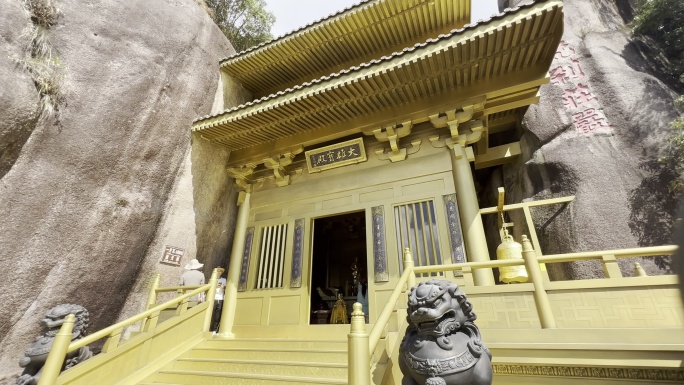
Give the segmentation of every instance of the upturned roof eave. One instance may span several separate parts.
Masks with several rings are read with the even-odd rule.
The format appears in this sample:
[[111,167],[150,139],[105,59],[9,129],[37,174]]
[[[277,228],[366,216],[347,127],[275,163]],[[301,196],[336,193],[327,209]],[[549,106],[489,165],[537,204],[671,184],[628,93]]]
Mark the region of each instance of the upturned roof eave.
[[220,59],[219,63],[221,68],[222,68],[234,61],[246,58],[244,57],[255,55],[268,49],[273,46],[282,42],[287,39],[295,38],[317,26],[335,19],[338,19],[348,14],[353,10],[359,8],[365,4],[379,1],[377,0],[360,0],[359,2],[341,10],[341,11],[334,13],[277,37],[229,56],[224,58]]
[[[391,0],[372,0],[360,2],[342,11],[275,39],[219,61],[221,70],[234,78],[255,95],[262,96],[315,78],[366,61],[370,58],[388,54],[405,46],[411,45],[470,22],[470,0],[406,0],[396,3]],[[427,7],[438,11],[430,12]],[[414,16],[406,18],[409,13]],[[329,68],[335,70],[325,72]]]
[[502,20],[509,16],[513,17],[522,10],[558,6],[562,7],[562,0],[544,0],[521,4],[516,8],[508,10],[476,24],[468,25],[461,29],[453,30],[448,34],[443,35],[425,42],[384,57],[308,82],[299,85],[226,110],[215,114],[201,117],[193,122],[193,131],[201,131],[205,128],[213,126],[238,119],[242,116],[249,116],[255,114],[258,109],[269,110],[277,107],[299,97],[304,93],[315,94],[323,92],[326,87],[332,85],[336,87],[347,82],[353,82],[356,74],[363,71],[368,71],[372,68],[378,69],[382,66],[389,68],[393,66],[391,62],[400,60],[408,55],[427,50],[439,43],[453,39],[465,40],[477,32],[483,34],[494,31],[505,24]]

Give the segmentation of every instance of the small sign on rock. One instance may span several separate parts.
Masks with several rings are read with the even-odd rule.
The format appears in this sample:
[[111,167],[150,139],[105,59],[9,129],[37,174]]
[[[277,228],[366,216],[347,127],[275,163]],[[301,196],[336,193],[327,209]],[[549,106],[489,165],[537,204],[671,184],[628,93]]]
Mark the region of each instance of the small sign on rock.
[[181,266],[181,262],[185,251],[181,248],[169,245],[165,245],[162,255],[159,262],[162,264],[166,264],[174,266]]

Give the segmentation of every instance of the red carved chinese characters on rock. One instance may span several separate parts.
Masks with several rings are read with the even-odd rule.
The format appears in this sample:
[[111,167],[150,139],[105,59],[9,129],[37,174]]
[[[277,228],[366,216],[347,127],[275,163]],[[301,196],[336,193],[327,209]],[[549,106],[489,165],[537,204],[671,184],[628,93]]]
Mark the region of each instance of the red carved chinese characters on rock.
[[554,66],[550,71],[550,82],[564,89],[562,99],[563,105],[568,112],[578,134],[585,135],[600,132],[609,132],[613,129],[608,122],[598,98],[592,91],[587,79],[574,50],[567,42],[561,41],[559,48],[554,57]]

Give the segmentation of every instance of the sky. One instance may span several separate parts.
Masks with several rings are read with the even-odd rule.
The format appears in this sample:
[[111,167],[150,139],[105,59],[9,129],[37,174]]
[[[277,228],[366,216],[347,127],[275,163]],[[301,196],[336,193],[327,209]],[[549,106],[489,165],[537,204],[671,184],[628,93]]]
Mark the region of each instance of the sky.
[[[268,10],[274,13],[276,21],[272,29],[272,33],[274,37],[278,37],[324,17],[348,7],[359,2],[361,0],[266,0]],[[490,15],[498,12],[497,4],[497,0],[472,0],[473,5],[472,14],[472,20],[475,21],[488,18]]]

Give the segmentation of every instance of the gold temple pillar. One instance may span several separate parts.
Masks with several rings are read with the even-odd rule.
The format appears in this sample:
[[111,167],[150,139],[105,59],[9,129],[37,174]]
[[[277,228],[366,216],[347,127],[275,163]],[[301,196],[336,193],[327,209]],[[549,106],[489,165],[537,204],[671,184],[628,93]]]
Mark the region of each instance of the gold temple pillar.
[[[459,210],[467,258],[472,262],[481,262],[490,260],[482,221],[470,164],[467,158],[465,149],[456,142],[451,150],[452,169],[455,186],[457,202]],[[478,286],[495,285],[494,277],[491,269],[474,269],[473,273],[474,283]]]
[[228,269],[224,300],[219,329],[220,337],[233,337],[232,329],[236,311],[237,292],[240,270],[241,256],[243,252],[247,225],[250,208],[250,192],[240,191],[237,203],[239,206],[237,217],[231,254]]

